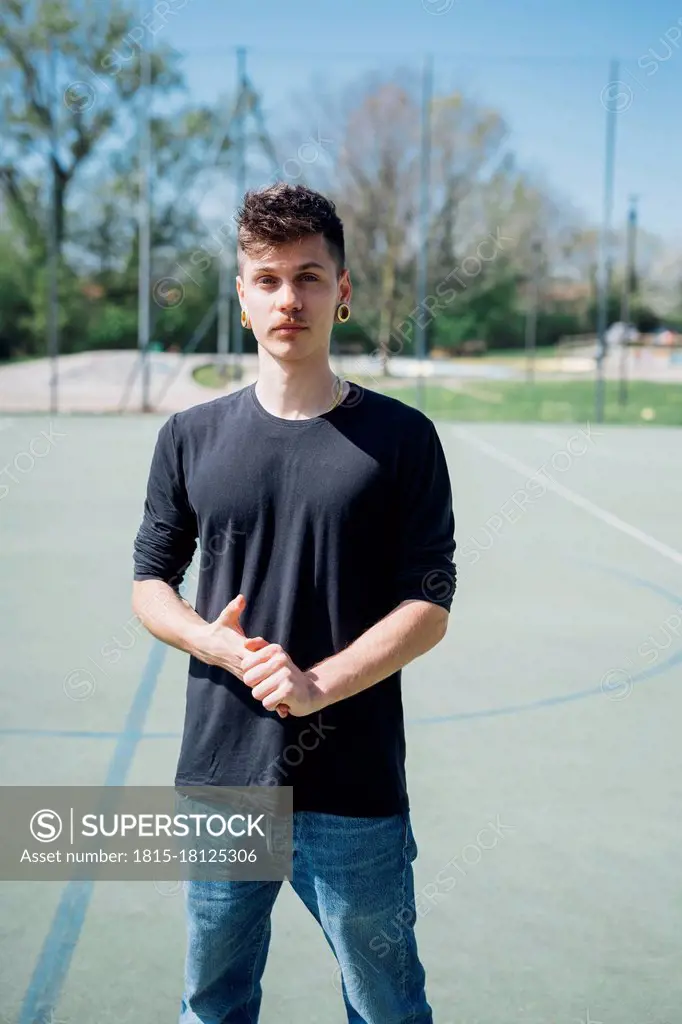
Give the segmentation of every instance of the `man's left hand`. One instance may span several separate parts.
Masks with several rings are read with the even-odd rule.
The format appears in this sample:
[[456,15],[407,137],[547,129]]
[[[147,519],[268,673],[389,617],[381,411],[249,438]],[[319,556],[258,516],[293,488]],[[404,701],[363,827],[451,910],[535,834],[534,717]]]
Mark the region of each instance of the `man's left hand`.
[[297,717],[314,713],[325,707],[328,702],[324,694],[317,684],[314,671],[304,672],[297,667],[280,644],[269,644],[261,649],[245,655],[242,660],[243,678],[244,683],[251,688],[253,697],[261,701],[266,710],[277,710],[280,717],[284,717],[289,713]]

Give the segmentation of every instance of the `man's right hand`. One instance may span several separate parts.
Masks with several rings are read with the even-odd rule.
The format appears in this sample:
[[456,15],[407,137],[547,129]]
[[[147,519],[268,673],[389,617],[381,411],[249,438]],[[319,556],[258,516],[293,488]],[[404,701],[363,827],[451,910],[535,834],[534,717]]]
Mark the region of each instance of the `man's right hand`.
[[217,665],[229,671],[243,681],[242,661],[246,653],[259,650],[268,645],[268,641],[261,637],[246,637],[239,620],[246,606],[246,601],[243,595],[239,593],[223,610],[214,622],[206,623],[198,627],[193,639],[194,655],[207,664]]

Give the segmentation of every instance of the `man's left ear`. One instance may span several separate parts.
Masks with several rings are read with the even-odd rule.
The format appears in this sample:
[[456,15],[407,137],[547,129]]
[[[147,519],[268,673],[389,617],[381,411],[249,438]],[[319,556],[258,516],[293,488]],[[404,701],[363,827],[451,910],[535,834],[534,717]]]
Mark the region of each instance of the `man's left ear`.
[[339,282],[339,302],[351,303],[350,302],[352,291],[352,287],[349,274],[346,268],[344,269],[341,274]]

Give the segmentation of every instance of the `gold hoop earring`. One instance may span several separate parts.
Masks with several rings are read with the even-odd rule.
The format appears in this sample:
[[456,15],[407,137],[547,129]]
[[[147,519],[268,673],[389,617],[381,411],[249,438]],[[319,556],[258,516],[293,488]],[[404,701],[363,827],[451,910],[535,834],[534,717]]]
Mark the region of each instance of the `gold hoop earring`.
[[339,323],[343,323],[347,322],[350,317],[351,313],[350,308],[348,304],[343,302],[337,306],[335,319]]
[[241,324],[243,328],[249,329],[251,328],[251,324],[249,316],[247,311],[242,308],[241,313]]

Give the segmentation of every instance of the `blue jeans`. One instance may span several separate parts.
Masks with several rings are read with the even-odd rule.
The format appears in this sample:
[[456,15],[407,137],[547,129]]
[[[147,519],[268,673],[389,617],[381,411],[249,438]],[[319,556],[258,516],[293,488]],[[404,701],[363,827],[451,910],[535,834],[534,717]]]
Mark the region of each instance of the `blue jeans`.
[[[349,1024],[433,1024],[432,1012],[425,995],[425,973],[418,956],[414,932],[416,918],[412,864],[418,853],[408,812],[382,818],[350,817],[310,812],[294,812],[292,887],[321,926],[339,965],[329,980],[330,1000],[334,990],[342,994]],[[184,887],[187,922],[187,950],[180,1024],[257,1024],[262,996],[261,982],[270,943],[272,908],[282,883],[277,881],[187,881]]]

